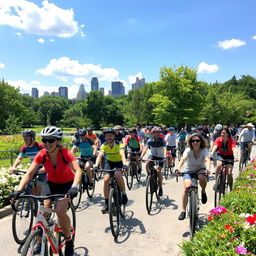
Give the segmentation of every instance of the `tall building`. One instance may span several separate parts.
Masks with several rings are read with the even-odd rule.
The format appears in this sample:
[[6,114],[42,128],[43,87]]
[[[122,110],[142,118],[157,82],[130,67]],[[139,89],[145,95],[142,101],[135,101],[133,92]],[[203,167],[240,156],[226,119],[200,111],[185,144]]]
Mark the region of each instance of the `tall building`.
[[52,92],[51,95],[54,96],[60,96],[59,93],[60,92]]
[[32,97],[34,98],[38,98],[39,96],[39,92],[37,88],[32,88]]
[[97,77],[93,77],[91,80],[91,91],[98,91],[99,89],[99,85],[98,78]]
[[116,96],[120,96],[125,94],[125,92],[124,87],[122,82],[118,81],[115,81],[111,83],[111,95],[115,97]]
[[139,88],[142,88],[145,84],[145,78],[138,79],[140,78],[136,77],[136,81],[133,85],[132,83],[132,90]]
[[104,88],[102,87],[98,89],[103,93],[104,96]]
[[59,87],[59,96],[66,98],[68,98],[68,88],[66,87]]
[[45,95],[49,95],[49,92],[45,91],[44,94]]
[[77,99],[84,99],[86,97],[86,93],[84,87],[84,86],[85,85],[81,84],[78,91],[77,95]]

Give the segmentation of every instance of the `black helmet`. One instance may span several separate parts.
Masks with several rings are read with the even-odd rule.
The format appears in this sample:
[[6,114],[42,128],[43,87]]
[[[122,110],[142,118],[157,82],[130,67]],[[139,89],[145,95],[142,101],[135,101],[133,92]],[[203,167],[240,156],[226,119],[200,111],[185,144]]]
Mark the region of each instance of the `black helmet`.
[[127,131],[130,133],[134,133],[137,134],[137,132],[136,128],[131,128]]
[[111,128],[108,128],[104,130],[104,135],[108,134],[109,133],[113,134],[114,136],[115,134],[115,130]]
[[28,130],[30,129],[26,130],[22,133],[23,138],[24,137],[30,137],[35,138],[36,137],[36,133],[32,130]]
[[79,131],[79,135],[82,136],[87,134],[87,130],[85,128],[81,128]]

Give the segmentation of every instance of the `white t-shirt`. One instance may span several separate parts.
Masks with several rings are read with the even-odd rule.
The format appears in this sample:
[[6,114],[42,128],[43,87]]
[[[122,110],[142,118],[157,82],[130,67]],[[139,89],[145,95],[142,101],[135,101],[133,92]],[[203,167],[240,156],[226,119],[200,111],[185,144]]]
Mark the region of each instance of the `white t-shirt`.
[[183,155],[183,157],[187,158],[185,169],[185,172],[192,171],[190,172],[196,171],[201,168],[206,168],[205,163],[205,158],[208,157],[209,157],[209,152],[207,148],[201,149],[199,155],[196,159],[194,153],[194,151],[189,147],[187,147],[184,152]]
[[176,134],[175,133],[171,134],[170,133],[166,135],[165,138],[166,145],[172,147],[176,146],[176,142],[178,138]]

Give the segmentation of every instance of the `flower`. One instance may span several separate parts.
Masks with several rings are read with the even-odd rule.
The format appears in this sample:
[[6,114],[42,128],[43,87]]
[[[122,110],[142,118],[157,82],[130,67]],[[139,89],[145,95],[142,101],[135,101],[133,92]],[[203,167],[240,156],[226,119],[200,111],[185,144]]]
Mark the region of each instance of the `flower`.
[[210,211],[211,216],[212,215],[216,215],[224,213],[228,212],[227,211],[227,209],[221,206],[219,206],[211,210]]
[[236,249],[236,253],[244,255],[247,253],[247,249],[246,248],[242,246],[237,246],[239,247],[236,247],[235,251]]
[[207,221],[212,221],[213,219],[211,215],[209,215],[207,219],[209,220]]
[[252,215],[254,216],[248,216],[246,219],[247,222],[251,225],[252,225],[256,224],[256,214]]
[[231,225],[225,225],[225,227],[224,225],[225,229],[231,232],[234,232],[234,230]]

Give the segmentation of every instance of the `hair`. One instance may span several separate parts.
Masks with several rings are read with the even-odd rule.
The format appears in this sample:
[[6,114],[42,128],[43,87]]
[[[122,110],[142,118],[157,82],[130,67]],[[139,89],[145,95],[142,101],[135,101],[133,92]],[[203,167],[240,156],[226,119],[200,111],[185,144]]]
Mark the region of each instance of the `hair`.
[[203,149],[207,147],[206,141],[205,140],[202,135],[197,133],[194,133],[190,135],[188,139],[188,145],[192,150],[193,148],[192,143],[193,137],[197,136],[198,137],[199,137],[201,143],[200,144],[200,149]]
[[231,134],[229,129],[227,128],[222,128],[221,131],[222,133],[223,130],[227,132],[225,133],[227,133],[229,138],[231,138]]

